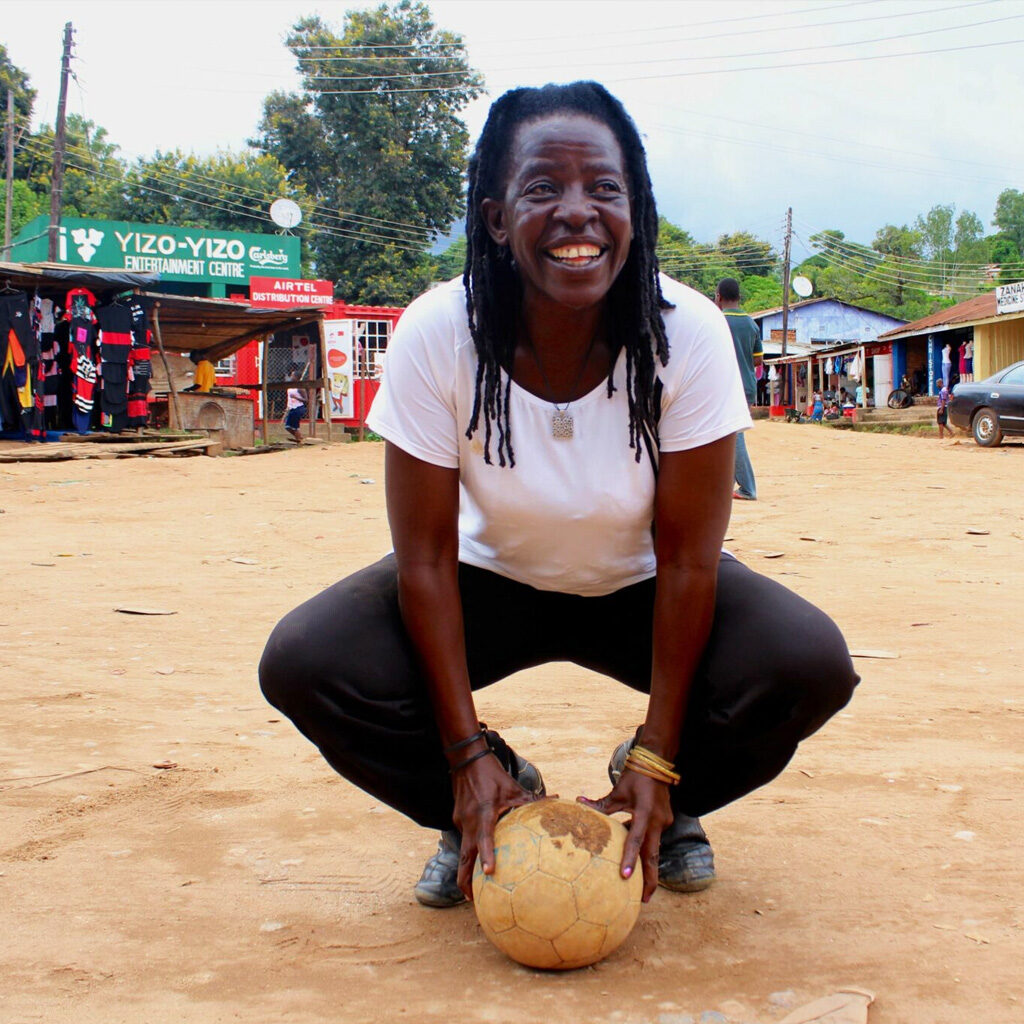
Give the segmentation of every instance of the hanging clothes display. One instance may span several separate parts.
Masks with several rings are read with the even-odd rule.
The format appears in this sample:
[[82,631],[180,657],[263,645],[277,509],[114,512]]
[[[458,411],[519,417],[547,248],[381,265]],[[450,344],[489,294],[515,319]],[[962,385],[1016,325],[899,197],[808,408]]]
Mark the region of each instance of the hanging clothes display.
[[114,432],[121,432],[128,424],[128,390],[129,360],[132,344],[132,314],[128,305],[116,302],[96,311],[99,324],[99,344],[101,369],[100,414],[100,424],[103,429]]
[[74,429],[80,433],[88,433],[91,425],[99,363],[99,353],[97,349],[97,320],[94,310],[96,300],[92,292],[84,288],[75,288],[66,294],[65,318],[69,321],[70,329],[71,371],[74,377],[72,418]]
[[35,412],[33,386],[37,371],[39,354],[38,341],[32,330],[28,296],[22,292],[10,290],[0,294],[0,421],[5,430],[33,429]]
[[60,309],[51,299],[36,296],[35,305],[38,315],[38,333],[40,356],[40,372],[44,425],[47,429],[55,429],[59,425],[57,412],[60,377],[60,350],[56,330]]
[[141,299],[136,297],[130,302],[132,340],[129,362],[128,409],[128,427],[141,428],[147,426],[149,418],[149,409],[148,396],[151,389],[152,368],[151,357],[151,334],[148,324],[148,313]]

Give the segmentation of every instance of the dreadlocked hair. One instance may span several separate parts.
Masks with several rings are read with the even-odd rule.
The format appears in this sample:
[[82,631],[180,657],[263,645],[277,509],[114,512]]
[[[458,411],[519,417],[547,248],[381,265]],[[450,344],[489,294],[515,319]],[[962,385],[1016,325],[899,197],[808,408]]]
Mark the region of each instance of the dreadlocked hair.
[[[643,145],[636,127],[620,102],[597,82],[581,81],[569,84],[509,90],[493,104],[468,166],[467,217],[467,253],[463,276],[469,325],[478,358],[475,396],[466,438],[472,438],[484,418],[484,459],[491,465],[491,444],[496,427],[499,466],[515,466],[509,412],[511,374],[502,381],[502,368],[512,368],[522,297],[522,287],[508,247],[498,245],[489,234],[481,209],[483,198],[502,198],[507,175],[506,156],[511,150],[516,130],[524,123],[558,113],[582,114],[611,129],[622,151],[631,193],[633,237],[628,258],[609,292],[607,306],[612,352],[625,349],[625,378],[629,415],[629,444],[640,461],[644,434],[657,440],[658,411],[655,407],[656,358],[666,366],[670,350],[661,311],[673,307],[662,295],[655,252],[658,218]],[[613,374],[608,374],[608,397],[614,393]]]

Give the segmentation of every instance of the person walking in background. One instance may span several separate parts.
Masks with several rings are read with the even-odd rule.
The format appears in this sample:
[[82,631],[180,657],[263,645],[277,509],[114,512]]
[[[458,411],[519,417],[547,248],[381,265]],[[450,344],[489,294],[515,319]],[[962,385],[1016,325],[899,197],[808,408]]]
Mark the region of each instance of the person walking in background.
[[[286,413],[284,425],[286,430],[297,443],[302,443],[300,428],[301,421],[306,415],[307,411],[305,394],[299,387],[292,387],[287,390]],[[293,371],[288,378],[290,382],[298,382],[298,371]]]
[[955,436],[953,432],[947,425],[948,414],[947,409],[950,398],[950,394],[946,385],[942,379],[936,379],[935,384],[938,390],[936,419],[939,431],[939,436],[940,442],[944,437],[947,432],[951,438]]
[[[715,302],[725,315],[731,333],[747,403],[752,406],[756,399],[756,381],[755,368],[762,364],[763,354],[760,332],[754,321],[739,308],[740,291],[738,282],[731,278],[725,278],[717,285]],[[743,432],[736,434],[735,453],[735,475],[736,488],[732,497],[743,500],[756,500],[756,483]]]

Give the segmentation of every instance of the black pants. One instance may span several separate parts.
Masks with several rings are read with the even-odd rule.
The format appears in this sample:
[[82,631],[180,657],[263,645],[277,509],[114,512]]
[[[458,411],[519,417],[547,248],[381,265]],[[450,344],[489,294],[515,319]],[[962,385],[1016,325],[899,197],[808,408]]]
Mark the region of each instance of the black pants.
[[[342,776],[422,825],[438,829],[450,828],[454,798],[427,690],[399,613],[395,558],[389,556],[320,593],[287,615],[272,632],[260,665],[260,683],[268,701],[288,716]],[[693,684],[676,766],[683,781],[671,790],[673,809],[694,816],[710,812],[770,781],[787,765],[797,746],[847,703],[858,681],[844,640],[832,621],[808,602],[730,558],[722,557],[712,632]],[[654,579],[600,597],[586,597],[541,591],[480,569],[461,564],[459,571],[470,678],[474,691],[524,668],[567,660],[648,693],[650,684]],[[635,723],[622,722],[623,738],[631,734]]]

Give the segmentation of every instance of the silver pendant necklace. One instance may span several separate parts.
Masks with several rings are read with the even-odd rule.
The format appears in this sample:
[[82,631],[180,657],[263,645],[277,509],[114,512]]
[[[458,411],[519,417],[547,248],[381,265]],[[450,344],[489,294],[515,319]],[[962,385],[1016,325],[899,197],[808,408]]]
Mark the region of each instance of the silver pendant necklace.
[[[551,419],[551,431],[553,439],[564,440],[571,440],[574,435],[574,418],[568,410],[573,398],[561,405],[552,397],[548,398],[554,408]],[[598,337],[599,332],[595,332],[582,359],[580,369],[569,393],[574,395],[582,380]],[[533,357],[549,395],[553,396],[554,392],[547,377],[537,351],[531,339],[530,346]]]

